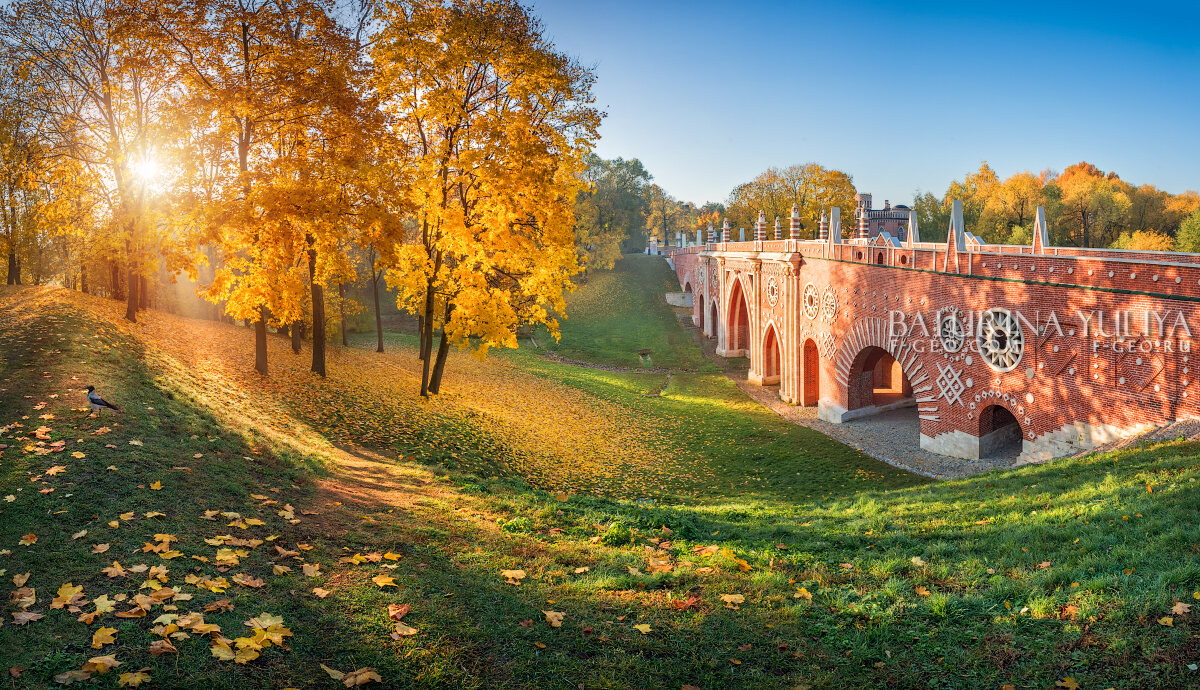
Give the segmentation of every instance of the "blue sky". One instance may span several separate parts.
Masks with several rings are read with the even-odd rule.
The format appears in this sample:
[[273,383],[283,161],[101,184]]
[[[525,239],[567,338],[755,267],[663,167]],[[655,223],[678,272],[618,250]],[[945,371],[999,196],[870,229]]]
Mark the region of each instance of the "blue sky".
[[531,0],[557,47],[597,69],[596,103],[607,112],[597,153],[605,157],[640,157],[657,181],[678,198],[699,203],[724,200],[733,186],[770,167],[813,161],[850,172],[858,189],[895,203],[908,203],[917,188],[941,194],[950,182],[987,160],[1003,178],[1020,170],[1058,170],[1084,159],[1133,183],[1152,183],[1173,193],[1200,188],[1200,0],[1191,3],[1135,2],[865,2],[694,2]]

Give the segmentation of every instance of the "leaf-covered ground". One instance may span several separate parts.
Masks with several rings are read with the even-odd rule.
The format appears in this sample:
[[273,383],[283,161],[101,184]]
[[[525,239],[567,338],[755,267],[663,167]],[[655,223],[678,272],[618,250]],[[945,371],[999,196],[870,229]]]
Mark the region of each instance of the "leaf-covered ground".
[[[455,357],[447,396],[425,404],[413,394],[415,359],[403,336],[389,338],[389,354],[336,349],[327,381],[306,374],[307,360],[272,338],[270,380],[251,372],[252,330],[149,313],[129,327],[114,303],[47,288],[0,289],[0,558],[0,591],[5,591],[0,657],[14,687],[51,687],[78,679],[92,687],[341,687],[380,678],[387,687],[769,687],[875,685],[938,687],[1185,687],[1196,683],[1199,654],[1192,604],[1200,594],[1199,444],[1188,440],[937,484],[895,470],[757,408],[719,375],[614,374],[548,363],[525,351],[485,360]],[[81,388],[90,382],[125,412],[89,418]]]

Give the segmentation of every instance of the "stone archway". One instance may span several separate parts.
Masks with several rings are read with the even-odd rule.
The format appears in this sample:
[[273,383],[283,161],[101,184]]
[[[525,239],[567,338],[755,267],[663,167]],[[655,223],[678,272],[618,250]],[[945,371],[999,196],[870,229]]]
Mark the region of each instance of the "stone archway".
[[889,353],[879,346],[866,346],[854,359],[848,376],[847,397],[847,410],[868,410],[873,408],[879,411],[912,404],[912,387],[899,362]]
[[781,366],[781,349],[779,339],[773,323],[767,327],[763,340],[762,373],[762,385],[774,384],[780,382]]
[[712,299],[710,303],[709,326],[709,330],[707,334],[711,337],[716,337],[718,333],[719,323],[719,313],[717,299]]
[[1023,431],[1016,416],[1001,404],[992,404],[980,410],[978,416],[978,448],[977,457],[984,458],[1014,456],[1021,452],[1023,445]]
[[705,325],[706,307],[704,294],[703,296],[702,292],[699,297],[698,322],[695,324],[700,328],[701,333],[705,333]]
[[820,397],[820,361],[818,347],[812,339],[808,338],[804,343],[802,350],[802,358],[801,405],[810,406],[816,405]]
[[728,310],[725,324],[726,340],[725,356],[733,357],[747,355],[750,342],[749,310],[746,296],[743,290],[741,280],[737,279],[733,283],[727,308]]

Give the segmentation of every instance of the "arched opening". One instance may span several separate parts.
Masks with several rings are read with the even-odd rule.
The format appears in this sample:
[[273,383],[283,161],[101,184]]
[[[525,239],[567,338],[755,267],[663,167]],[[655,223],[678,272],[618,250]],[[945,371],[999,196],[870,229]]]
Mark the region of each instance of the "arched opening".
[[763,377],[762,381],[764,385],[778,383],[780,378],[781,359],[779,340],[773,325],[768,327],[764,338],[762,368],[763,366]]
[[1011,411],[1000,405],[991,405],[982,409],[979,414],[979,446],[978,457],[983,458],[1012,457],[1021,454],[1023,443],[1023,433],[1018,421]]
[[872,407],[887,408],[902,406],[911,402],[912,394],[911,384],[897,361],[887,351],[875,346],[866,347],[856,358],[850,370],[847,410]]
[[883,252],[879,252],[876,259],[876,263],[881,265],[885,263],[885,256]]
[[749,343],[749,312],[745,294],[742,289],[741,280],[736,280],[733,285],[729,302],[729,314],[726,321],[726,350],[727,356],[745,356]]
[[807,339],[804,344],[802,352],[802,381],[801,404],[805,406],[816,405],[820,397],[819,384],[819,357],[817,345],[812,339]]
[[705,299],[703,295],[700,295],[699,300],[698,321],[696,325],[700,328],[701,332],[704,332],[705,326]]
[[710,300],[709,329],[707,335],[714,338],[718,332],[719,323],[718,314],[718,305],[716,300]]
[[689,294],[693,292],[692,287],[689,282],[685,282],[684,288],[684,292]]

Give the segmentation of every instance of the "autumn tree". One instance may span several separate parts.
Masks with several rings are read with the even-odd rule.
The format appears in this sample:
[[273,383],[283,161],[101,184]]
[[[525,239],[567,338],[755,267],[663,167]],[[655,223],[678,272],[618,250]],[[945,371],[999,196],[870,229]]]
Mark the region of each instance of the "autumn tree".
[[1082,247],[1106,246],[1114,240],[1124,216],[1130,206],[1129,198],[1116,182],[1116,175],[1104,173],[1093,165],[1083,162],[1068,167],[1053,183],[1060,191],[1061,214],[1059,223],[1067,241]]
[[1200,253],[1200,210],[1196,210],[1190,215],[1184,219],[1179,228],[1176,238],[1176,250],[1185,252]]
[[354,128],[345,126],[358,113],[352,85],[357,49],[347,29],[334,18],[334,4],[320,0],[277,2],[273,0],[176,0],[163,4],[158,26],[167,37],[187,91],[178,102],[181,129],[190,131],[200,164],[191,167],[195,242],[215,247],[218,263],[204,296],[223,303],[227,314],[255,323],[255,369],[267,374],[267,325],[290,326],[304,318],[305,302],[310,298],[313,327],[313,372],[325,374],[325,331],[324,286],[348,265],[340,250],[346,236],[343,152],[353,150]]
[[1162,251],[1167,252],[1175,250],[1175,239],[1165,233],[1145,230],[1139,230],[1131,232],[1122,232],[1117,239],[1110,246],[1115,249],[1150,251]]
[[55,155],[70,157],[88,169],[90,180],[102,187],[100,194],[108,199],[111,219],[108,229],[121,249],[128,272],[128,296],[126,318],[132,321],[145,300],[146,276],[154,264],[154,252],[164,239],[156,236],[157,226],[145,217],[152,180],[147,179],[147,166],[156,156],[155,143],[161,137],[165,102],[176,80],[149,19],[157,10],[157,3],[134,0],[21,0],[11,4],[11,13],[0,26],[0,37],[6,53],[17,57],[39,89],[24,105],[39,112],[47,126],[47,140]]
[[622,246],[639,249],[646,244],[642,216],[646,202],[642,191],[652,178],[638,159],[622,159],[604,160],[594,154],[588,154],[585,159],[586,167],[582,176],[588,186],[579,193],[576,203],[577,220],[576,239],[584,268],[610,268],[621,253]]
[[[476,345],[482,353],[492,346],[516,347],[515,329],[521,324],[544,324],[557,334],[556,314],[564,311],[563,292],[571,276],[579,270],[574,231],[574,203],[582,184],[583,156],[590,150],[601,115],[592,105],[593,73],[553,48],[537,19],[512,0],[465,0],[449,3],[427,0],[389,3],[381,8],[372,60],[376,67],[374,85],[391,120],[391,130],[413,154],[403,165],[412,182],[408,190],[418,230],[415,241],[395,248],[386,279],[397,290],[399,307],[421,316],[422,396],[439,392],[450,345]],[[436,355],[432,343],[440,332]]]
[[770,224],[776,216],[781,218],[786,229],[794,203],[800,212],[802,238],[816,238],[820,214],[836,205],[844,209],[853,208],[856,191],[850,176],[842,171],[826,168],[814,162],[780,169],[770,168],[750,181],[734,188],[727,201],[726,212],[732,226],[748,228],[753,226],[760,210],[764,212]]
[[645,234],[648,240],[652,238],[658,239],[661,245],[669,245],[677,240],[687,224],[684,218],[685,212],[679,201],[659,185],[651,183],[643,187],[644,206],[642,211]]

